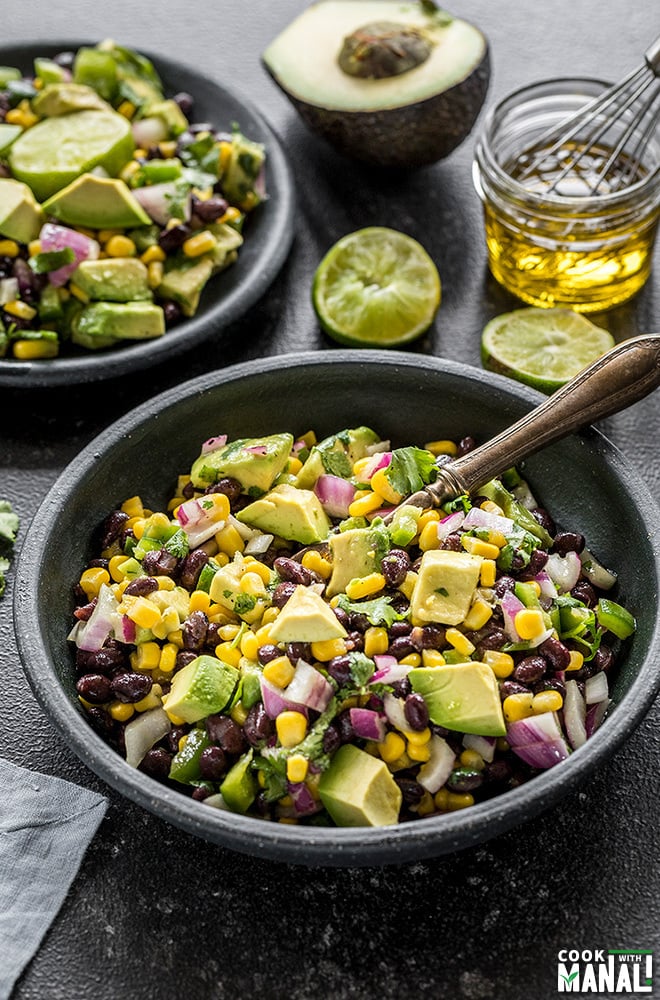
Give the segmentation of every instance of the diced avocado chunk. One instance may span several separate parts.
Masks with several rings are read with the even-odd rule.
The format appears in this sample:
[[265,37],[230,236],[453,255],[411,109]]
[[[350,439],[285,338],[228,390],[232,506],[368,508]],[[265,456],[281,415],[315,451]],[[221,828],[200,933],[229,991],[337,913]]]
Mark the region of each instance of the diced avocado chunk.
[[266,493],[287,464],[293,443],[293,436],[288,433],[280,433],[261,438],[239,439],[200,456],[194,463],[191,470],[191,479],[194,486],[204,488],[216,482],[223,477],[230,477],[236,479],[247,493],[251,489]]
[[72,280],[90,299],[120,302],[139,300],[152,300],[152,293],[148,284],[148,274],[146,266],[136,258],[107,258],[82,261],[72,276]]
[[324,806],[336,824],[343,827],[372,826],[376,827],[392,825],[398,821],[402,800],[402,793],[385,762],[350,744],[345,744],[335,754],[327,770],[322,774],[319,784],[319,793]]
[[176,267],[171,268],[165,272],[158,288],[159,295],[165,299],[170,299],[179,304],[184,315],[193,316],[197,311],[202,291],[214,270],[213,262],[210,256],[203,256]]
[[326,640],[346,637],[347,633],[330,607],[319,594],[307,587],[298,585],[269,630],[270,641],[275,643],[282,642],[318,642]]
[[96,91],[90,87],[82,84],[67,82],[49,83],[40,90],[33,100],[32,107],[35,114],[42,118],[57,116],[71,113],[76,111],[93,109],[109,111],[110,107]]
[[233,695],[240,676],[237,669],[214,656],[200,655],[176,673],[173,677],[169,693],[163,697],[163,706],[170,715],[177,716],[187,722],[194,723],[207,716],[222,711],[229,703]]
[[104,302],[93,302],[84,307],[76,318],[73,329],[75,335],[92,339],[96,337],[103,338],[140,340],[161,336],[166,332],[162,307],[146,302],[130,302],[126,303]]
[[71,226],[85,226],[95,229],[117,229],[147,225],[152,221],[134,197],[124,181],[113,178],[99,177],[91,173],[84,173],[46,201],[43,206],[44,212]]
[[174,100],[168,99],[149,104],[148,111],[150,117],[156,117],[161,119],[170,133],[176,136],[184,132],[188,126],[188,121],[178,104]]
[[331,597],[337,594],[345,592],[347,584],[354,578],[361,578],[379,570],[376,558],[371,530],[367,528],[354,528],[330,536],[329,540],[332,556],[332,574],[327,586],[327,596]]
[[505,735],[506,731],[498,684],[494,673],[488,665],[478,661],[429,668],[425,667],[414,668],[408,675],[413,691],[422,695],[427,705],[431,721],[450,730],[478,735],[496,737]]
[[333,474],[347,479],[352,476],[353,464],[359,459],[367,455],[367,448],[379,441],[378,435],[368,427],[361,426],[354,429],[348,429],[332,435],[313,446],[307,459],[297,476],[296,485],[302,488],[312,488],[319,477],[324,474]]
[[223,192],[230,203],[246,210],[254,208],[262,198],[255,189],[255,184],[265,162],[265,150],[263,145],[249,140],[236,131],[233,136],[228,162],[221,180]]
[[59,83],[65,81],[66,70],[52,59],[37,56],[34,60],[34,68],[35,76],[39,78],[44,87],[49,84]]
[[422,625],[433,622],[449,625],[456,625],[463,621],[469,610],[481,570],[482,557],[463,552],[437,549],[427,551],[423,554],[418,575],[411,597],[411,612],[413,623]]
[[25,244],[37,238],[43,221],[43,215],[40,207],[35,200],[33,193],[27,185],[11,178],[0,178],[0,235]]
[[15,140],[24,131],[20,125],[12,124],[1,122],[0,125],[0,155],[4,154]]
[[256,796],[257,790],[257,784],[251,769],[253,753],[251,749],[235,763],[224,779],[220,787],[220,791],[227,806],[233,811],[243,813],[247,811]]
[[280,537],[307,545],[327,539],[331,524],[316,495],[311,490],[302,490],[288,484],[281,484],[261,498],[246,507],[237,514],[237,519],[243,523]]

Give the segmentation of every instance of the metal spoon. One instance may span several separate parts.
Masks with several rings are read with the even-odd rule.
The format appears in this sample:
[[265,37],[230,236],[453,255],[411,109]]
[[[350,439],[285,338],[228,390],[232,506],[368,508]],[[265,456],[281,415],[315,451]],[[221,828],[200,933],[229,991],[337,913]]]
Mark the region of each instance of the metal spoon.
[[[491,440],[472,451],[439,467],[437,480],[402,501],[399,506],[410,505],[426,509],[438,506],[461,494],[473,494],[487,482],[549,444],[595,421],[621,411],[647,395],[660,384],[660,335],[647,335],[630,339],[614,347],[588,366],[540,405]],[[385,515],[383,520],[389,522],[397,507]]]

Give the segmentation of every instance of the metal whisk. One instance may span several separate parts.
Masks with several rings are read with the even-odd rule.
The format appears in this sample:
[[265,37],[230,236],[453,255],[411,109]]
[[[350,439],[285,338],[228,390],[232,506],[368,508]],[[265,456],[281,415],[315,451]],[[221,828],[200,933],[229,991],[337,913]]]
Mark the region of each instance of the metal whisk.
[[[594,151],[603,157],[604,161],[586,183],[589,194],[597,194],[602,181],[607,181],[607,192],[614,192],[639,178],[642,159],[658,125],[658,107],[660,95],[660,37],[646,50],[644,64],[610,87],[575,113],[544,134],[525,150],[525,156],[532,158],[515,177],[520,181],[532,174],[544,163],[554,161],[555,167],[559,161],[558,154],[563,150],[568,159],[561,158],[562,167],[545,190],[551,192],[556,190],[561,181],[578,170],[585,157]],[[618,124],[623,129],[615,140],[607,141]],[[583,174],[580,179],[585,183]]]

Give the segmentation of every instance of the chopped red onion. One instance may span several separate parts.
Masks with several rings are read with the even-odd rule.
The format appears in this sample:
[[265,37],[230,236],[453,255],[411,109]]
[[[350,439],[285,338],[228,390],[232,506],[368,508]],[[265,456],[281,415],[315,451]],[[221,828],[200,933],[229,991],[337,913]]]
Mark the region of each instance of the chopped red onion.
[[376,665],[376,671],[369,680],[370,685],[379,682],[390,684],[402,679],[406,677],[412,668],[409,664],[400,663],[395,657],[385,654],[374,655],[374,661]]
[[223,434],[211,438],[204,442],[201,449],[201,454],[203,455],[207,454],[224,446],[227,442],[227,435]]
[[147,149],[151,146],[155,145],[167,138],[167,128],[163,120],[159,116],[141,118],[132,123],[131,129],[135,143],[138,148]]
[[514,524],[513,520],[507,517],[489,512],[477,507],[472,507],[465,517],[463,524],[463,528],[467,528],[483,527],[500,532],[506,535],[512,531]]
[[262,698],[265,710],[270,719],[274,719],[284,711],[295,711],[299,712],[307,717],[307,709],[304,705],[288,700],[284,695],[282,689],[277,687],[261,675],[260,680]]
[[201,501],[197,499],[192,499],[186,501],[177,508],[176,519],[187,535],[190,547],[194,549],[209,539],[221,529],[225,522],[216,518],[216,508],[206,509]]
[[99,590],[97,604],[87,622],[77,631],[76,642],[78,648],[90,652],[100,650],[111,634],[123,636],[117,601],[111,589],[103,583]]
[[388,691],[383,698],[383,709],[388,720],[392,726],[400,731],[407,731],[409,728],[409,723],[405,715],[404,708],[404,700],[396,697]]
[[137,631],[136,623],[126,615],[121,615],[121,626],[122,634],[120,641],[130,644],[135,643]]
[[350,504],[354,501],[355,489],[350,482],[340,477],[329,474],[319,476],[314,486],[314,491],[324,510],[330,517],[341,518],[348,517]]
[[587,706],[609,700],[609,689],[607,676],[603,671],[588,678],[585,685],[585,699]]
[[488,763],[492,762],[494,758],[496,743],[496,738],[480,736],[473,734],[464,734],[462,742],[464,747],[468,749],[472,749],[479,753],[484,760]]
[[451,534],[459,530],[462,526],[466,516],[464,512],[460,511],[456,511],[448,515],[438,522],[438,537],[442,542]]
[[287,789],[288,793],[291,797],[295,811],[299,815],[310,815],[319,811],[322,807],[322,803],[314,799],[307,785],[303,782],[296,783],[292,782],[287,782]]
[[100,246],[98,242],[71,228],[51,223],[46,223],[41,228],[39,238],[42,251],[47,252],[57,251],[70,248],[75,256],[75,261],[48,273],[48,282],[54,286],[62,286],[67,282],[76,269],[79,263],[87,259],[91,260],[99,258]]
[[503,615],[505,635],[513,642],[517,642],[521,641],[515,625],[515,618],[518,612],[524,609],[524,604],[517,598],[513,592],[506,590],[500,600],[500,603]]
[[507,740],[513,751],[530,766],[541,769],[547,769],[564,760],[569,756],[569,750],[554,712],[547,712],[509,723],[507,727]]
[[148,751],[160,740],[171,731],[171,723],[164,709],[159,707],[140,713],[126,725],[124,732],[127,764],[136,769]]
[[573,749],[577,749],[585,743],[587,738],[585,723],[586,711],[585,699],[581,693],[576,681],[570,680],[565,683],[565,693],[563,709],[564,725],[569,742]]
[[552,600],[558,596],[558,593],[555,585],[548,574],[545,570],[541,570],[534,578],[537,583],[539,584],[541,596]]
[[263,456],[267,455],[267,447],[264,445],[252,445],[248,446],[244,446],[243,450],[256,455]]
[[191,212],[191,197],[189,193],[182,204],[181,203],[180,192],[176,182],[169,181],[133,189],[131,193],[141,206],[154,222],[161,226],[165,226],[172,216],[172,204],[176,201],[177,206],[181,206],[182,211],[177,207],[177,217],[183,222],[187,222],[190,218]]
[[608,709],[610,703],[608,699],[589,706],[586,713],[585,722],[585,727],[587,738],[590,738],[596,730],[600,727]]
[[575,585],[580,577],[582,566],[578,553],[570,551],[563,556],[557,553],[550,553],[545,566],[546,571],[558,589],[560,594],[569,592]]
[[446,782],[453,768],[455,760],[455,754],[447,742],[442,738],[434,734],[430,741],[430,759],[420,767],[417,777],[418,783],[433,795],[438,791]]
[[608,590],[612,588],[618,579],[616,573],[605,568],[588,549],[584,548],[579,557],[582,564],[582,571],[584,576],[593,584],[601,589]]
[[18,279],[15,277],[6,277],[0,280],[0,307],[17,299],[19,294],[19,290]]
[[368,482],[374,474],[381,469],[386,468],[391,464],[392,456],[391,451],[374,452],[371,456],[371,460],[366,465],[360,476],[361,482]]
[[334,693],[334,689],[332,685],[316,668],[302,659],[298,659],[293,678],[284,690],[283,695],[288,701],[302,705],[319,712],[323,712],[328,705]]
[[350,721],[356,736],[365,739],[381,742],[385,739],[386,727],[384,716],[377,712],[369,709],[356,707],[349,710]]
[[271,534],[256,532],[248,541],[245,547],[244,554],[249,555],[263,555],[270,547],[275,537]]

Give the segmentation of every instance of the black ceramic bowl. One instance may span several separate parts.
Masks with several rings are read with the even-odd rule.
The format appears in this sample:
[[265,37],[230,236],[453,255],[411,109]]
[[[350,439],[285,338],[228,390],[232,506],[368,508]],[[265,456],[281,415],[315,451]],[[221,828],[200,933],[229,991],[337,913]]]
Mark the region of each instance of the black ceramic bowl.
[[214,435],[251,436],[289,429],[300,434],[313,427],[320,436],[341,428],[367,423],[398,444],[472,435],[482,442],[518,419],[544,397],[502,377],[448,361],[393,352],[341,351],[276,357],[211,373],[167,392],[128,414],[90,444],[61,475],[36,515],[23,546],[17,571],[15,618],[21,656],[31,684],[43,708],[77,755],[108,783],[149,810],[199,836],[237,850],[286,861],[337,865],[376,864],[429,857],[472,845],[520,823],[557,802],[610,756],[642,719],[659,687],[660,617],[657,600],[660,545],[657,509],[647,490],[617,450],[592,428],[546,449],[525,464],[525,472],[539,498],[562,524],[584,532],[594,553],[619,572],[618,593],[638,619],[638,631],[626,645],[613,690],[614,707],[600,730],[565,762],[512,791],[461,812],[385,828],[337,829],[282,825],[219,811],[194,801],[132,769],[97,736],[87,724],[75,694],[72,654],[66,639],[72,612],[71,590],[89,554],[89,538],[109,511],[137,492],[156,510],[170,497],[178,474],[188,469],[204,440]]
[[[194,97],[194,121],[209,121],[218,129],[230,130],[235,121],[247,137],[263,143],[266,148],[266,181],[268,197],[245,221],[245,241],[234,264],[210,280],[203,292],[197,314],[168,330],[163,337],[153,340],[130,342],[102,351],[79,351],[50,360],[21,362],[8,358],[0,359],[0,387],[29,388],[87,383],[119,376],[157,364],[197,345],[239,318],[262,296],[274,279],[287,256],[292,242],[295,209],[292,180],[287,161],[279,141],[263,117],[249,101],[230,88],[215,82],[204,74],[204,66],[197,71],[160,56],[144,52],[153,62],[161,77],[167,97],[184,90]],[[18,66],[24,73],[32,73],[34,56],[50,56],[97,42],[69,41],[33,43],[0,48],[0,65]]]

